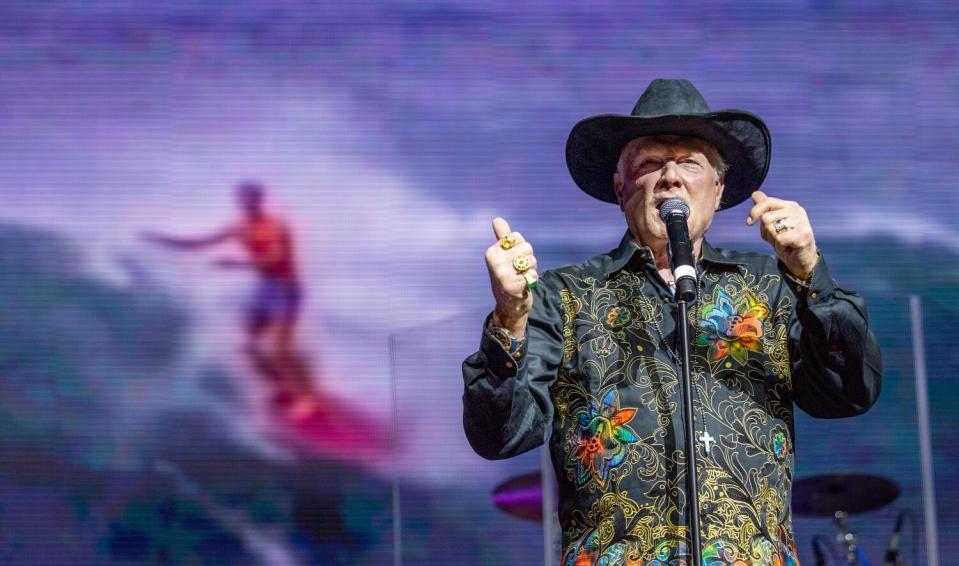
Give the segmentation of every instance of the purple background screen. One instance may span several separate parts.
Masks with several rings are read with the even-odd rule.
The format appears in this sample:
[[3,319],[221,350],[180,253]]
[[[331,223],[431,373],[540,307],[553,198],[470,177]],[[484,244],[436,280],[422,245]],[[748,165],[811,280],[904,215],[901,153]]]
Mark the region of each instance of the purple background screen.
[[[616,246],[626,226],[617,208],[591,199],[574,187],[564,164],[565,139],[573,124],[588,115],[627,112],[653,78],[689,78],[715,109],[742,108],[764,117],[774,146],[765,192],[798,201],[807,209],[821,247],[841,285],[865,293],[887,368],[882,396],[874,411],[856,420],[797,420],[797,478],[842,471],[881,475],[899,482],[903,495],[889,507],[853,518],[871,560],[879,563],[897,512],[910,510],[904,542],[907,558],[925,563],[913,358],[907,296],[916,293],[924,304],[941,555],[946,564],[959,551],[957,406],[959,283],[959,136],[959,8],[945,2],[610,2],[385,1],[348,3],[247,0],[228,2],[4,2],[0,14],[0,562],[15,564],[523,564],[543,561],[542,528],[504,514],[491,505],[490,491],[506,479],[539,469],[538,453],[490,463],[471,453],[462,432],[460,361],[477,347],[482,320],[492,305],[482,254],[493,239],[489,219],[503,215],[535,245],[542,269],[578,261]],[[291,238],[301,290],[293,348],[258,358],[250,352],[246,323],[259,300],[275,301],[250,269],[222,269],[222,259],[243,261],[248,251],[233,240],[190,254],[145,239],[145,232],[207,236],[240,220],[233,186],[251,179],[265,187],[267,209],[282,219]],[[766,250],[742,205],[718,214],[708,237],[716,246]],[[828,519],[795,518],[799,549],[809,565],[812,536],[834,534]]]

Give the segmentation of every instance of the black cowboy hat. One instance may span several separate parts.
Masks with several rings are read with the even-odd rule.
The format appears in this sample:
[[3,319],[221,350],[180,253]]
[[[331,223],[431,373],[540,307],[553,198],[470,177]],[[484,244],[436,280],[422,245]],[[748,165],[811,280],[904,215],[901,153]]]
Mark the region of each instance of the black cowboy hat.
[[720,209],[732,207],[747,199],[753,191],[758,190],[767,173],[770,159],[770,134],[764,122],[756,115],[740,110],[711,111],[699,91],[687,80],[653,80],[637,102],[630,115],[600,115],[584,119],[574,126],[567,141],[566,150],[567,165],[576,184],[586,193],[598,199],[613,203],[618,202],[613,189],[613,178],[621,151],[628,142],[638,137],[656,135],[677,135],[701,139],[714,145],[728,166]]

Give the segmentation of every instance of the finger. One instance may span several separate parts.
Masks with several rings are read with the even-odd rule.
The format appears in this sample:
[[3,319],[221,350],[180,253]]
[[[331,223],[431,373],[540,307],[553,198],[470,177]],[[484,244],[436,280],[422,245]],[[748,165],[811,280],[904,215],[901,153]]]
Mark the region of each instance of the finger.
[[782,221],[784,225],[792,227],[792,223],[784,221],[790,216],[786,211],[780,209],[765,212],[760,217],[763,224],[768,227],[774,229],[777,222]]
[[488,262],[495,266],[508,265],[518,256],[529,256],[531,260],[535,262],[535,258],[533,255],[533,248],[531,244],[527,242],[523,242],[507,250],[503,250],[498,244],[494,244],[487,249],[486,257]]
[[805,242],[805,236],[796,231],[791,229],[785,231],[780,234],[775,236],[777,244],[785,248],[802,247],[802,243]]
[[790,230],[783,231],[777,238],[778,243],[784,247],[797,248],[804,248],[814,244],[814,238],[811,232],[798,229],[788,229]]
[[752,195],[752,199],[754,204],[747,215],[746,221],[747,225],[752,225],[766,210],[764,202],[768,197],[760,191],[755,191]]
[[[503,268],[517,272],[521,272],[537,266],[537,259],[530,253],[516,253],[516,254],[504,259],[502,264]],[[523,265],[527,266],[524,269]]]
[[492,224],[493,230],[497,240],[498,240],[508,235],[511,231],[509,225],[506,220],[500,217],[493,218]]
[[530,253],[528,254],[516,254],[519,255],[524,255],[528,257],[529,259],[530,265],[530,269],[535,269],[538,265],[536,257]]
[[515,257],[519,255],[533,255],[533,249],[532,245],[528,242],[523,242],[511,248],[509,256],[511,261]]
[[519,232],[509,232],[513,244],[505,247],[503,245],[503,239],[501,239],[491,245],[486,249],[485,256],[487,263],[491,265],[499,264],[505,261],[507,262],[520,253],[532,254],[532,249],[531,245],[527,243]]
[[775,243],[774,242],[775,234],[769,228],[764,225],[760,226],[760,235],[763,240],[771,244]]
[[778,232],[776,230],[776,223],[779,219],[773,219],[768,215],[771,213],[767,213],[760,221],[760,232],[762,239],[774,246],[781,243],[781,238],[783,235],[791,230],[787,228]]
[[748,225],[751,225],[765,213],[772,210],[778,210],[786,207],[788,202],[781,199],[764,196],[750,211],[746,221]]
[[787,248],[800,248],[808,246],[814,242],[814,236],[808,226],[800,223],[794,224],[794,220],[787,220],[779,223],[785,228],[776,233],[775,223],[770,227],[764,227],[763,231],[769,235],[768,241],[775,246]]
[[751,194],[751,198],[755,206],[751,208],[746,220],[747,225],[752,225],[754,221],[753,211],[756,210],[756,206],[763,202],[768,197],[764,192],[756,190]]
[[[763,226],[768,229],[777,234],[783,234],[788,231],[803,234],[811,233],[811,228],[804,210],[791,208],[778,209],[764,213],[762,217]],[[778,232],[776,227],[782,227]]]
[[519,245],[525,243],[526,241],[522,234],[515,231],[508,233],[512,235],[514,242],[513,249],[517,248]]
[[535,289],[537,285],[539,279],[538,272],[532,268],[521,275],[527,288],[531,290]]

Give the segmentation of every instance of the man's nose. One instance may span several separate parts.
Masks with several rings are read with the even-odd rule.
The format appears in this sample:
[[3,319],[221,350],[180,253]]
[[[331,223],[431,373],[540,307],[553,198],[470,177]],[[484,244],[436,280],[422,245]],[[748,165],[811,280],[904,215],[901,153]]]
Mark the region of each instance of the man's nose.
[[663,184],[667,187],[672,187],[681,184],[681,177],[678,168],[678,164],[674,161],[668,161],[662,166],[660,183]]

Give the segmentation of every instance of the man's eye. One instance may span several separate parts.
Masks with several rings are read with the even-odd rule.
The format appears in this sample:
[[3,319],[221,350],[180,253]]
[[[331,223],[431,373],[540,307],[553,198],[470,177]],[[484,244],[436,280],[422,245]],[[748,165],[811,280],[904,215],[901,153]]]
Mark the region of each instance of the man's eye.
[[690,159],[681,161],[681,166],[689,170],[698,170],[702,168],[702,165],[697,161]]
[[637,167],[641,171],[652,171],[658,169],[662,167],[662,162],[657,160],[645,160]]

